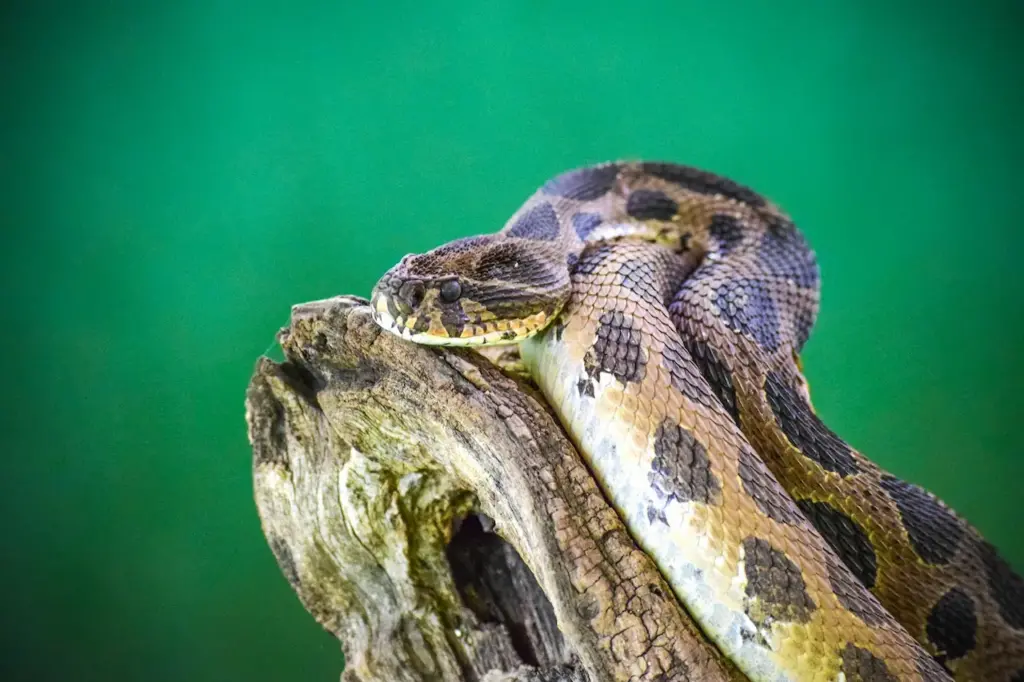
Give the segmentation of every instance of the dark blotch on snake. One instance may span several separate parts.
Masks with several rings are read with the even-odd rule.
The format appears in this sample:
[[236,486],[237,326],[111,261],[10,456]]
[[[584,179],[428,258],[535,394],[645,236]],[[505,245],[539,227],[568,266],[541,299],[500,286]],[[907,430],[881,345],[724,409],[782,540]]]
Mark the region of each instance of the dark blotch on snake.
[[868,589],[874,587],[877,576],[877,559],[874,549],[866,532],[851,518],[826,502],[818,502],[804,499],[796,501],[798,506],[857,579]]
[[978,550],[985,567],[990,594],[998,605],[1000,614],[1005,622],[1012,627],[1019,630],[1024,629],[1024,580],[1010,568],[1006,561],[1001,558],[993,545],[985,541],[979,541]]
[[683,345],[719,400],[736,424],[740,427],[740,420],[739,409],[732,375],[713,348],[704,341],[691,334],[682,334]]
[[973,601],[967,594],[956,588],[952,588],[941,597],[932,609],[927,618],[926,631],[928,638],[939,651],[939,661],[942,663],[962,657],[975,648],[977,631],[977,619]]
[[720,280],[714,287],[712,294],[712,302],[719,313],[720,318],[731,330],[751,337],[761,346],[770,352],[778,349],[781,341],[780,332],[780,315],[767,283],[757,279],[730,279]]
[[705,447],[687,430],[674,421],[665,418],[656,429],[654,446],[655,454],[648,477],[652,486],[666,498],[682,502],[695,501],[710,503],[717,501],[721,493],[721,484],[711,471],[711,464]]
[[461,311],[449,308],[441,310],[440,320],[443,327],[451,338],[459,338],[464,327],[463,317]]
[[842,662],[841,671],[845,674],[847,682],[898,682],[898,678],[891,673],[883,660],[877,657],[866,649],[858,647],[849,642],[840,653]]
[[583,201],[588,201],[596,199],[607,193],[614,185],[619,169],[617,163],[575,170],[563,173],[548,181],[542,188],[543,193]]
[[632,217],[638,220],[656,220],[667,221],[672,219],[678,211],[678,204],[664,193],[660,191],[638,189],[629,194],[626,205],[626,212]]
[[725,255],[729,253],[742,241],[744,234],[744,228],[737,217],[726,214],[715,214],[712,218],[708,229],[711,236],[718,241],[718,253]]
[[777,372],[768,372],[765,385],[765,394],[775,418],[776,422],[787,438],[803,455],[816,462],[826,470],[837,473],[843,477],[857,473],[859,469],[850,447],[833,433],[811,410],[804,399]]
[[593,231],[601,224],[603,219],[600,215],[591,213],[577,213],[572,216],[572,221],[573,227],[579,238],[585,241]]
[[866,624],[874,626],[886,622],[895,623],[892,617],[862,583],[857,580],[847,566],[843,564],[834,552],[826,552],[826,565],[829,581],[833,591],[842,605]]
[[766,274],[784,280],[793,280],[799,287],[810,288],[817,287],[819,283],[819,271],[814,254],[804,237],[790,221],[782,221],[774,224],[774,229],[767,230],[762,236],[758,251],[758,259]]
[[772,547],[768,541],[755,537],[748,537],[743,541],[745,573],[747,578],[746,591],[747,598],[759,600],[748,607],[748,615],[762,623],[767,619],[806,623],[816,606],[808,594],[799,567],[782,552]]
[[665,338],[661,354],[662,358],[662,366],[668,373],[671,385],[678,391],[692,400],[713,410],[722,407],[707,381],[685,347],[679,335],[674,334]]
[[719,195],[744,203],[753,207],[763,207],[766,203],[765,199],[752,190],[733,181],[718,175],[691,167],[677,164],[651,162],[641,164],[640,169],[645,172],[677,185],[686,190],[705,195]]
[[895,502],[913,548],[922,559],[931,564],[947,564],[956,553],[964,532],[964,527],[952,512],[932,495],[918,486],[908,483],[890,475],[883,475],[880,480],[881,486]]
[[597,379],[602,372],[610,373],[623,383],[642,381],[646,373],[646,358],[642,348],[644,340],[642,332],[635,325],[633,320],[618,311],[607,311],[601,315],[594,345],[584,356],[584,369],[592,379]]
[[757,265],[762,274],[766,285],[771,291],[781,310],[786,311],[785,321],[792,329],[794,351],[799,351],[807,341],[817,314],[819,274],[815,256],[803,236],[790,221],[782,220],[773,225],[762,237],[757,253]]
[[744,491],[752,498],[759,509],[768,517],[780,523],[797,526],[805,520],[800,511],[758,456],[750,447],[744,444],[740,448],[738,464],[738,472]]
[[530,208],[523,213],[509,229],[508,236],[536,240],[556,240],[560,233],[560,227],[557,215],[550,203],[544,202]]

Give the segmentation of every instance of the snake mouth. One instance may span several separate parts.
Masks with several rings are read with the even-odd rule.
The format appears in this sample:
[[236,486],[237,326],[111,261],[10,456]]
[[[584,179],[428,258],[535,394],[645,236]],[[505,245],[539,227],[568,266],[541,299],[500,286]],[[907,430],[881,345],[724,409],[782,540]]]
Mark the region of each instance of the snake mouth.
[[477,322],[468,321],[457,325],[446,324],[439,315],[430,313],[404,314],[393,303],[389,305],[389,298],[379,291],[372,296],[371,305],[373,319],[381,328],[406,340],[423,345],[454,346],[506,345],[519,343],[543,330],[558,311],[542,310],[522,318],[514,319],[499,319]]

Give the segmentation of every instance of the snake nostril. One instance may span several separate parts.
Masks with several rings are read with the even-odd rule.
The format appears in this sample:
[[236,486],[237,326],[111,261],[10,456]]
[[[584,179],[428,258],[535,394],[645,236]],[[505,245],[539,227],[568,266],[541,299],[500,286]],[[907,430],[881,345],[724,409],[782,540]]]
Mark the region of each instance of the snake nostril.
[[417,308],[422,301],[424,294],[424,285],[419,281],[407,281],[398,289],[397,298],[401,305],[407,306],[411,310]]

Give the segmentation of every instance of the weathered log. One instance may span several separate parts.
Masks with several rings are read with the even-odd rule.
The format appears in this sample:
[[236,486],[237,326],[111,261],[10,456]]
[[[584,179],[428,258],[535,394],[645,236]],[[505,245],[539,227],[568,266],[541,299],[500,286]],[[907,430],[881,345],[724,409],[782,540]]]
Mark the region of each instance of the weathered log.
[[343,297],[294,307],[290,326],[277,336],[287,361],[259,360],[247,393],[247,418],[253,451],[255,497],[266,538],[283,572],[312,616],[340,640],[346,659],[343,681],[486,681],[737,680],[742,678],[705,640],[676,601],[649,558],[638,549],[541,398],[526,382],[509,376],[472,350],[416,347],[378,329],[362,299]]

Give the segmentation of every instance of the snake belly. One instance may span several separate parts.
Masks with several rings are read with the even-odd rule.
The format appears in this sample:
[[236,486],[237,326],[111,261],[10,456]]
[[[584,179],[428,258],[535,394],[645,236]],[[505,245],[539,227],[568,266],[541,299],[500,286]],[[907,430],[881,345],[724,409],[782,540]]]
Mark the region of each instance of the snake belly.
[[660,163],[610,163],[567,172],[550,180],[516,212],[499,233],[455,241],[423,255],[407,256],[381,279],[373,293],[374,316],[385,329],[417,342],[450,345],[521,342],[523,358],[607,494],[704,632],[753,680],[944,680],[952,670],[958,680],[1024,680],[1020,639],[1024,590],[1020,580],[974,530],[930,495],[885,473],[834,435],[814,413],[796,356],[810,332],[818,307],[818,272],[813,253],[787,216],[755,192],[722,177],[680,165]]

